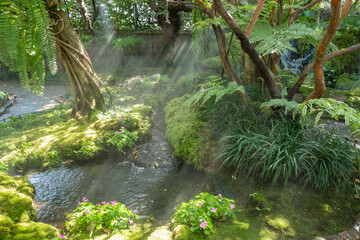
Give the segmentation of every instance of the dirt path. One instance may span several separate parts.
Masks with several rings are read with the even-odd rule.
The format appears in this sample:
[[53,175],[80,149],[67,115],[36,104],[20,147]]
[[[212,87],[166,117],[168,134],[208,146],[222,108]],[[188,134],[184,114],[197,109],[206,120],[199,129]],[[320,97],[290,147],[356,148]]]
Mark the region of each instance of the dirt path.
[[43,96],[39,96],[31,92],[32,91],[26,92],[21,85],[19,81],[11,80],[13,81],[0,81],[0,90],[13,94],[17,94],[16,102],[13,106],[8,109],[5,114],[0,117],[0,120],[6,119],[13,114],[16,115],[22,115],[29,112],[37,112],[46,110],[54,107],[59,103],[54,99],[59,96],[66,94],[66,90],[70,91],[68,86],[65,90],[65,86],[61,84],[44,84],[44,92]]

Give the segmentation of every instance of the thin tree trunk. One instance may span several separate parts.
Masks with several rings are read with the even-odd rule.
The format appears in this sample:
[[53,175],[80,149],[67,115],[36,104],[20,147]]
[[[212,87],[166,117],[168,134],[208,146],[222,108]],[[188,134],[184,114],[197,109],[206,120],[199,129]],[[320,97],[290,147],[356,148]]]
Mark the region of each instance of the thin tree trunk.
[[259,1],[253,14],[248,24],[246,29],[246,33],[245,33],[248,38],[250,38],[251,33],[256,23],[262,9],[265,2],[265,0],[259,0]]
[[330,19],[329,24],[318,46],[316,52],[314,66],[313,65],[314,74],[315,88],[305,100],[306,101],[312,99],[319,98],[323,96],[326,90],[324,78],[323,65],[324,67],[325,57],[326,51],[332,40],[337,30],[338,26],[340,22],[340,16],[341,0],[331,0],[331,8]]
[[59,59],[66,71],[72,91],[73,97],[73,112],[79,117],[95,110],[103,110],[105,107],[105,103],[99,85],[99,80],[95,73],[88,55],[84,47],[74,29],[65,11],[54,9],[62,3],[60,1],[54,0],[44,0],[51,19],[54,24],[51,26],[53,29],[56,42]]

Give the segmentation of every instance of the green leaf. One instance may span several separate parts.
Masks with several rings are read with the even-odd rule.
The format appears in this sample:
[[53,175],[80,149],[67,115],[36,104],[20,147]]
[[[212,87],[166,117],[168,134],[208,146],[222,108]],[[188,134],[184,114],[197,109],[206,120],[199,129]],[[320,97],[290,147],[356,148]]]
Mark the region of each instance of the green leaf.
[[318,113],[315,119],[315,124],[316,126],[321,117],[323,113],[322,111]]

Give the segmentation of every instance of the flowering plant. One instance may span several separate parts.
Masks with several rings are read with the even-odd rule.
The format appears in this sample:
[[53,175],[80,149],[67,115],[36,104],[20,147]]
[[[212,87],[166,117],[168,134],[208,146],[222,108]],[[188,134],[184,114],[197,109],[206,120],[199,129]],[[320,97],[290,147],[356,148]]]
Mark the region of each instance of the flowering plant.
[[124,152],[124,149],[125,147],[129,147],[135,144],[135,141],[138,139],[137,135],[133,133],[126,130],[126,129],[122,127],[122,128],[107,136],[105,136],[109,138],[106,141],[107,146],[114,145],[117,147],[118,151]]
[[79,201],[78,207],[70,214],[68,216],[69,221],[66,222],[67,229],[71,232],[80,231],[80,232],[85,231],[90,232],[90,238],[94,231],[103,230],[107,232],[112,231],[116,231],[122,229],[129,228],[131,225],[136,226],[133,221],[138,218],[137,211],[128,209],[125,205],[120,203],[116,201],[104,202],[95,205],[89,201],[84,197],[80,203]]
[[234,211],[235,206],[234,204],[234,200],[229,199],[224,197],[220,194],[216,196],[212,195],[209,193],[201,193],[195,197],[195,200],[191,200],[187,203],[183,203],[176,207],[176,211],[172,218],[173,223],[174,221],[174,226],[181,224],[187,224],[191,226],[191,232],[199,231],[203,231],[207,235],[213,232],[213,227],[212,220],[217,220],[221,219],[224,220],[228,218],[232,218],[236,219]]

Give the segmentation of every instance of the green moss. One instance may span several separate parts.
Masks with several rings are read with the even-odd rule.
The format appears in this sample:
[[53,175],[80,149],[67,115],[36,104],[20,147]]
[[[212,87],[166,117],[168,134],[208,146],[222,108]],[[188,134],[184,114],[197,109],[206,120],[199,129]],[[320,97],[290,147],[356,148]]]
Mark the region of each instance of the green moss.
[[185,96],[181,98],[176,98],[169,102],[165,109],[166,113],[167,136],[170,143],[173,146],[175,155],[182,158],[188,163],[193,165],[198,169],[203,169],[206,164],[206,158],[211,150],[210,132],[200,112],[190,108],[182,106],[182,104],[185,100]]
[[6,188],[2,186],[0,186],[0,214],[4,214],[10,217],[14,222],[18,222],[22,219],[28,220],[29,219],[34,220],[35,218],[35,211],[32,207],[32,198],[29,196],[22,193],[16,191],[16,189],[12,188]]
[[12,228],[14,224],[13,222],[8,216],[0,214],[0,239],[5,239],[3,240],[10,239],[11,235],[10,236],[11,228]]
[[38,222],[27,222],[25,223],[20,223],[16,224],[14,231],[12,232],[13,238],[11,239],[17,240],[21,240],[25,239],[30,240],[37,240],[41,239],[44,240],[57,238],[59,235],[59,230],[50,225]]
[[191,228],[189,226],[185,225],[178,225],[178,226],[174,228],[173,233],[174,231],[174,239],[177,240],[197,240],[204,239],[205,237],[205,235],[201,233],[195,233],[191,232]]
[[[10,165],[17,165],[23,168],[46,167],[59,165],[63,161],[68,159],[81,160],[85,160],[105,150],[110,150],[107,146],[99,144],[98,137],[103,137],[118,130],[123,126],[128,130],[138,135],[139,139],[146,139],[150,133],[152,111],[151,107],[143,105],[136,104],[127,107],[126,109],[119,109],[92,116],[90,120],[79,121],[73,118],[70,112],[65,110],[61,110],[49,111],[43,114],[30,119],[21,121],[16,117],[5,126],[0,126],[0,130],[7,127],[8,131],[0,131],[0,151],[1,155],[0,160],[6,162]],[[132,114],[132,118],[123,125],[118,121],[122,116],[126,116]],[[29,123],[25,130],[23,125]]]
[[34,196],[34,189],[32,184],[24,177],[12,177],[6,174],[7,173],[0,172],[0,185],[6,188],[14,188],[19,192],[29,196],[32,197]]
[[168,239],[168,240],[172,239],[172,234],[169,228],[169,224],[163,224],[160,222],[154,220],[150,220],[149,218],[138,219],[136,226],[131,227],[130,229],[126,229],[113,233],[107,234],[101,231],[94,232],[91,238],[88,233],[77,233],[69,237],[70,239],[75,240],[80,240],[95,239],[93,240],[102,239],[129,239],[134,240],[153,239],[157,239],[161,240],[164,239]]
[[274,229],[280,232],[286,236],[289,237],[294,237],[295,233],[295,232],[291,227],[288,219],[287,219],[282,216],[278,217],[273,217],[275,218],[270,217],[266,217],[265,220],[269,227]]

